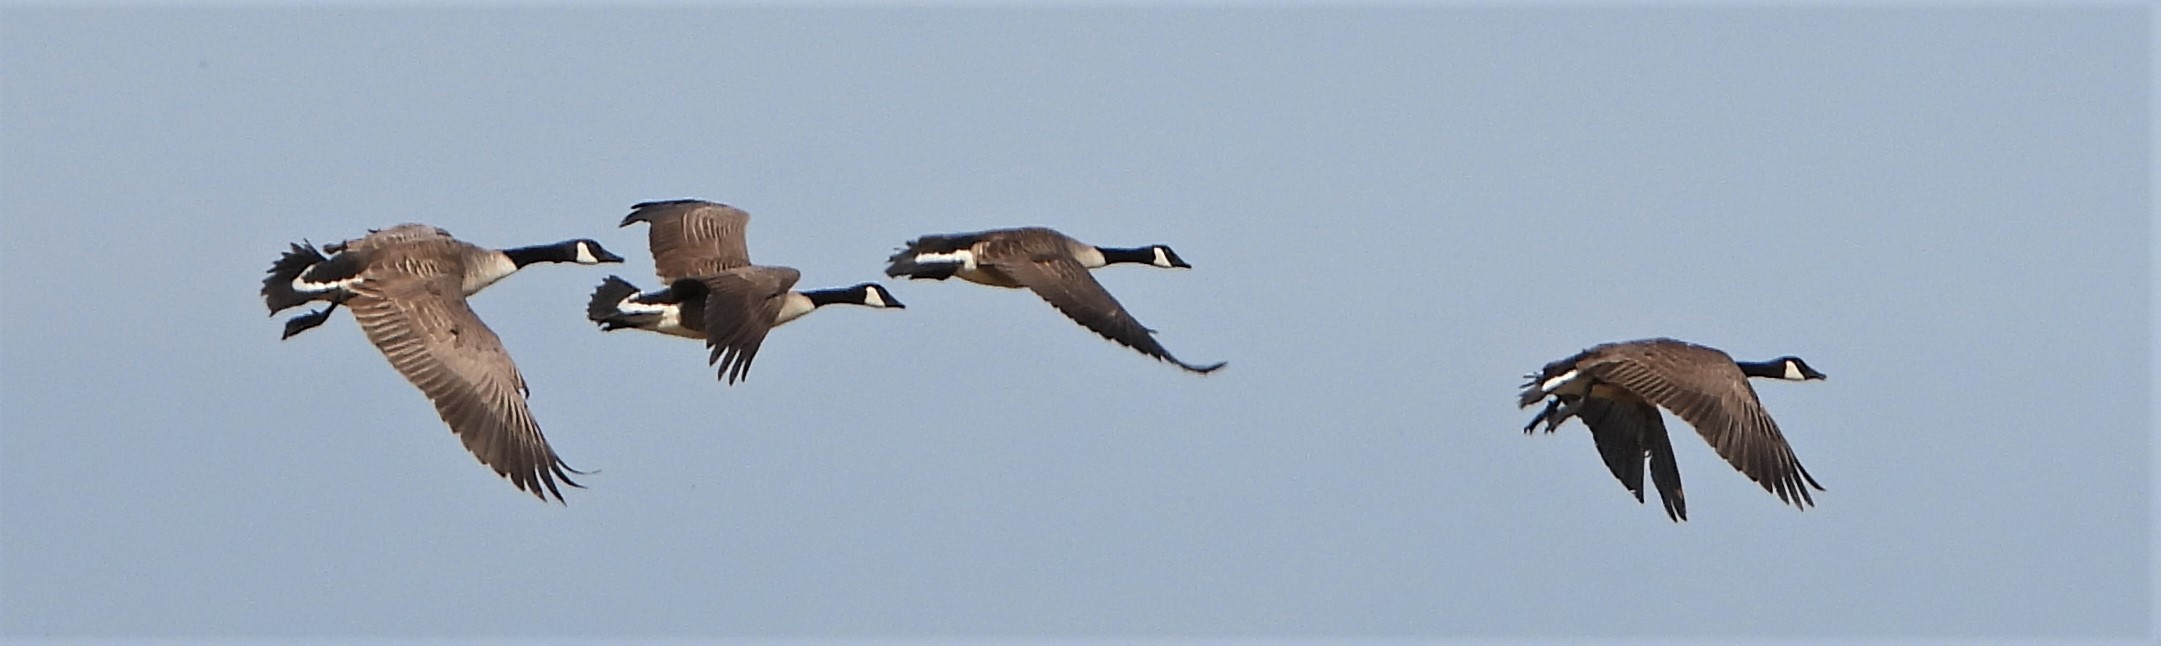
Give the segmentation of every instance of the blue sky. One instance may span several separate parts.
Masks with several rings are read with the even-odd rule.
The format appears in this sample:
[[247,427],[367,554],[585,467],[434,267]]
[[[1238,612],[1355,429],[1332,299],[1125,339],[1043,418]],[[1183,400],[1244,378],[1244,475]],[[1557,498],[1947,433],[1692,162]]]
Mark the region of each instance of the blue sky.
[[[1894,8],[1820,6],[994,7],[0,8],[0,14],[0,633],[11,637],[1398,638],[1422,640],[1665,637],[2141,639],[2153,630],[2152,14],[2139,5],[1962,8],[1911,4]],[[886,282],[908,310],[826,310],[774,332],[747,383],[718,385],[694,341],[597,330],[581,318],[583,298],[608,273],[652,284],[642,229],[614,228],[632,202],[710,198],[750,210],[753,259],[801,269],[806,287],[879,280],[884,256],[914,235],[1041,223],[1102,245],[1172,244],[1195,269],[1106,268],[1099,278],[1182,359],[1231,365],[1197,378],[1097,339],[1028,294],[962,284]],[[409,220],[495,247],[594,237],[631,261],[619,267],[537,266],[471,299],[525,371],[536,417],[570,465],[599,471],[562,506],[537,503],[476,463],[345,317],[285,343],[254,292],[262,272],[289,240],[333,241]],[[1799,354],[1831,379],[1757,387],[1823,491],[1805,513],[1780,505],[1672,422],[1692,520],[1676,526],[1611,480],[1581,425],[1526,438],[1513,394],[1522,374],[1593,343],[1651,336],[1687,338],[1751,359]]]

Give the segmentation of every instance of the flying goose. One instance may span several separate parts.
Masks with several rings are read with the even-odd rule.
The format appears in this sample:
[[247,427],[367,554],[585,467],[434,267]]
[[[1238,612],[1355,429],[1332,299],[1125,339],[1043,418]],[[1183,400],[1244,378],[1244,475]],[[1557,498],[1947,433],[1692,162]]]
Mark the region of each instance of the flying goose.
[[[328,307],[288,319],[281,338],[287,338],[323,324],[350,293],[347,288],[365,270],[369,255],[344,253],[396,245],[419,238],[450,237],[442,228],[407,224],[383,230],[372,230],[364,238],[325,245],[319,252],[312,244],[294,243],[271,267],[260,291],[272,314],[313,301],[327,301]],[[468,297],[529,265],[542,262],[583,264],[618,263],[624,260],[589,239],[574,239],[551,244],[495,250],[462,243],[457,248],[462,269],[461,294]],[[333,256],[325,257],[322,252],[329,251]]]
[[534,262],[574,262],[585,264],[622,261],[591,240],[574,240],[552,245],[501,250],[484,249],[456,239],[446,231],[426,225],[403,224],[324,248],[335,254],[325,258],[310,245],[296,244],[274,264],[261,292],[272,313],[313,301],[328,301],[330,307],[288,321],[285,337],[318,325],[340,304],[350,308],[364,333],[398,371],[433,402],[443,420],[477,459],[524,491],[546,500],[563,501],[557,482],[580,488],[569,475],[585,473],[568,467],[549,446],[526,404],[527,385],[497,336],[469,307],[465,297]]
[[801,273],[792,267],[750,265],[744,234],[749,216],[744,210],[718,203],[689,199],[638,203],[619,226],[647,223],[656,273],[668,286],[648,294],[620,277],[610,276],[597,287],[588,305],[588,318],[606,331],[630,328],[704,340],[710,349],[709,363],[718,365],[718,375],[731,385],[744,377],[769,331],[829,304],[851,304],[879,308],[906,308],[882,286],[871,282],[843,288],[798,291],[793,289]]
[[1611,473],[1642,502],[1644,465],[1647,457],[1651,479],[1671,520],[1686,521],[1686,509],[1677,464],[1657,407],[1665,407],[1690,425],[1732,466],[1787,503],[1803,509],[1814,504],[1807,488],[1824,489],[1807,473],[1746,379],[1751,377],[1800,381],[1826,378],[1797,357],[1789,356],[1761,362],[1737,362],[1721,350],[1665,338],[1601,344],[1547,365],[1524,385],[1518,407],[1526,407],[1550,397],[1547,406],[1523,428],[1528,435],[1542,421],[1550,434],[1571,416],[1583,419]]
[[1152,330],[1139,323],[1088,271],[1112,264],[1133,263],[1165,268],[1191,268],[1165,244],[1128,248],[1100,247],[1086,244],[1049,228],[1030,227],[942,235],[928,235],[909,241],[905,249],[889,257],[888,277],[943,280],[953,277],[995,287],[1030,289],[1072,320],[1102,336],[1161,361],[1167,361],[1194,373],[1207,374],[1225,365],[1225,361],[1203,366],[1178,361],[1152,337]]

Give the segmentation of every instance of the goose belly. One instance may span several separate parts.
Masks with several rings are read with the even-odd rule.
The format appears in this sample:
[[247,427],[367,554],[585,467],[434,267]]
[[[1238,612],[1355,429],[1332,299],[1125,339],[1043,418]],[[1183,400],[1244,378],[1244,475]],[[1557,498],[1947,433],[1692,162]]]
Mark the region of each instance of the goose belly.
[[700,331],[686,327],[682,318],[682,305],[674,303],[648,303],[642,301],[643,295],[636,295],[626,298],[615,306],[616,311],[623,316],[629,317],[635,328],[658,333],[694,339],[703,339],[705,335]]
[[702,331],[693,330],[683,325],[680,315],[680,306],[663,306],[659,319],[651,327],[642,328],[659,333],[686,338],[703,340],[705,336]]

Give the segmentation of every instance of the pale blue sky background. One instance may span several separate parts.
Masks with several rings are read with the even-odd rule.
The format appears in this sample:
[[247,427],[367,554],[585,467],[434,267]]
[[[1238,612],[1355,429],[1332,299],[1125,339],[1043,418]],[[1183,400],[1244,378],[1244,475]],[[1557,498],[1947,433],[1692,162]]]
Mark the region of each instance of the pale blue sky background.
[[[1383,637],[1408,639],[1674,637],[2141,639],[2151,633],[2152,542],[2151,14],[2128,4],[2080,8],[1566,6],[975,8],[35,8],[0,10],[0,423],[0,633],[12,637]],[[596,330],[581,317],[584,297],[609,272],[652,284],[642,230],[614,228],[634,201],[707,197],[751,210],[754,259],[798,267],[811,287],[875,280],[889,251],[915,234],[1043,223],[1098,244],[1172,243],[1195,270],[1106,269],[1101,279],[1183,359],[1231,365],[1199,379],[1096,339],[1029,295],[960,284],[889,283],[907,311],[827,310],[773,334],[747,384],[721,387],[693,341]],[[593,236],[633,261],[618,267],[539,266],[473,299],[532,382],[534,413],[570,465],[600,471],[563,506],[537,503],[476,463],[345,317],[282,344],[254,290],[288,240],[333,241],[408,220],[497,247]],[[1806,465],[1828,489],[1810,512],[1784,507],[1675,426],[1693,521],[1677,526],[1612,481],[1581,426],[1527,438],[1512,399],[1521,374],[1596,342],[1657,335],[1714,344],[1744,358],[1803,355],[1831,380],[1758,385]]]

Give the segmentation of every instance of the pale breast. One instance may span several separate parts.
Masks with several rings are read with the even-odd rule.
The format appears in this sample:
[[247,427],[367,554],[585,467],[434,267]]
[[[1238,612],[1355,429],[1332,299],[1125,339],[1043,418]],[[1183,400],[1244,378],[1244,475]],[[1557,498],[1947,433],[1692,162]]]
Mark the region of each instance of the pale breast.
[[776,315],[772,325],[776,327],[803,316],[811,312],[816,306],[810,298],[798,292],[790,291],[782,296],[783,300],[780,308]]
[[470,296],[516,272],[519,268],[506,254],[494,251],[468,254],[465,259],[465,270],[462,282],[462,289],[465,295]]

